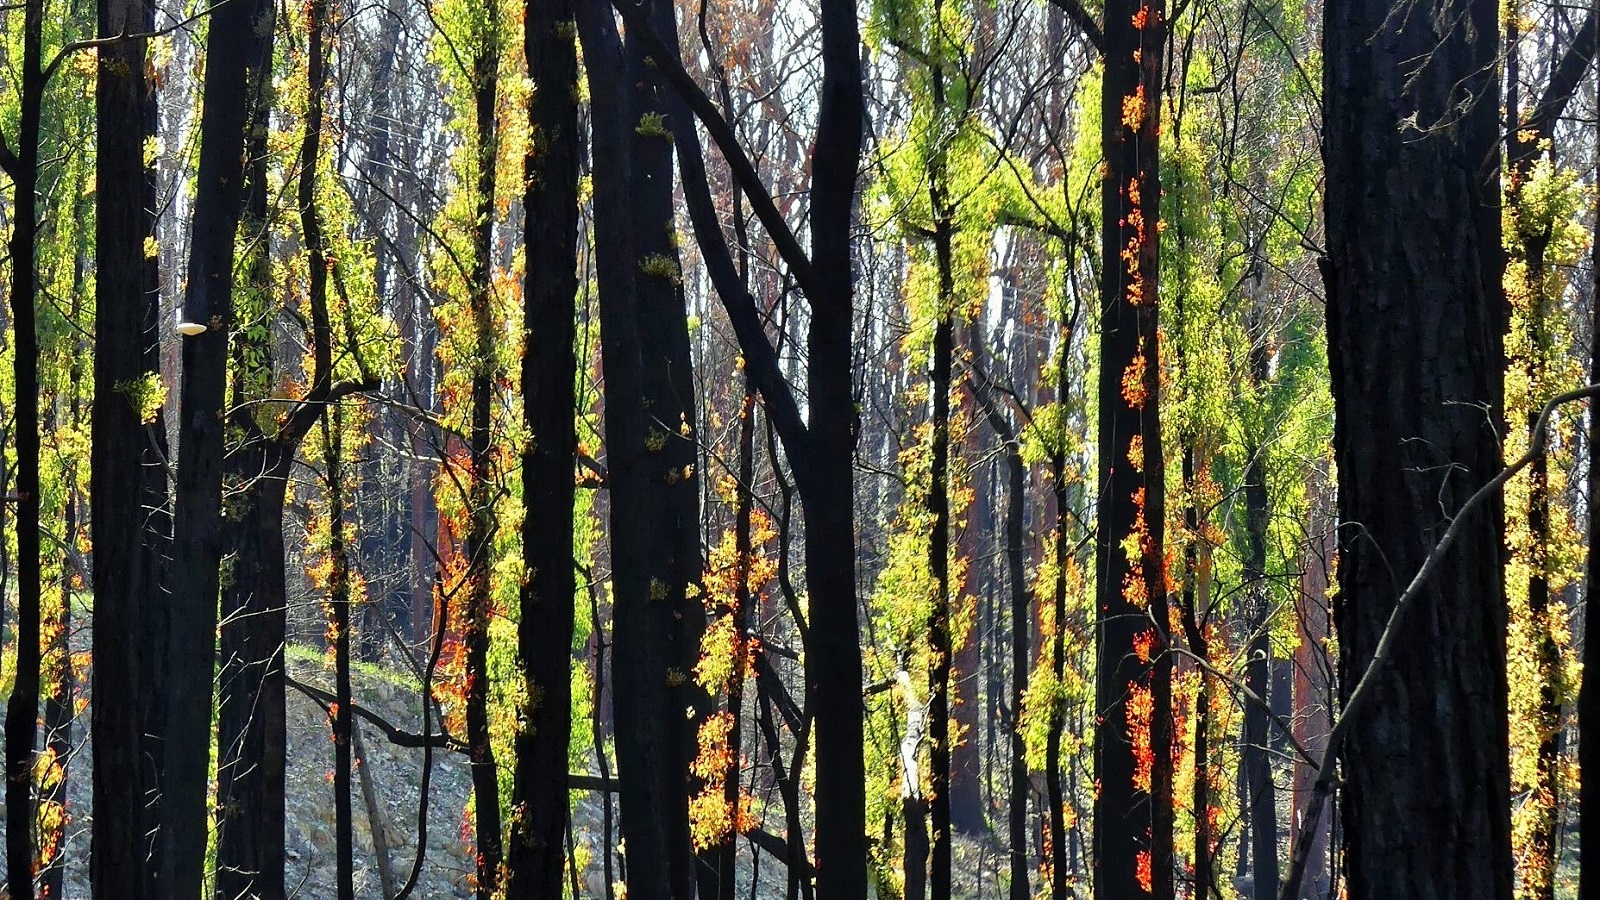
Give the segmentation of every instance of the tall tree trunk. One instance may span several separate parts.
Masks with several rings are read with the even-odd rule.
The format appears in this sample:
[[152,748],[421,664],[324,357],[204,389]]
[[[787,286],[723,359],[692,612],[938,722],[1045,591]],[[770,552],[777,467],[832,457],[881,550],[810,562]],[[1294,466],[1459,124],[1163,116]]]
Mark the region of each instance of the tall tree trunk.
[[1159,275],[1159,125],[1162,61],[1167,25],[1162,0],[1118,0],[1106,6],[1104,36],[1105,77],[1102,89],[1102,149],[1107,164],[1102,186],[1101,342],[1099,368],[1096,590],[1096,691],[1095,770],[1101,786],[1094,801],[1095,897],[1122,898],[1149,892],[1158,900],[1173,897],[1171,773],[1171,657],[1167,648],[1168,607],[1164,552],[1164,463],[1160,430]]
[[[95,358],[90,487],[94,508],[89,527],[94,548],[91,727],[95,744],[92,773],[94,808],[91,823],[90,880],[94,900],[145,900],[149,895],[151,835],[156,820],[146,801],[155,794],[160,744],[145,737],[163,721],[150,713],[159,696],[154,673],[163,660],[158,636],[166,629],[160,599],[167,475],[159,386],[159,260],[146,252],[145,241],[155,236],[156,174],[144,161],[144,143],[155,131],[155,97],[146,84],[146,41],[123,40],[102,48],[97,82]],[[102,37],[153,30],[154,6],[149,0],[100,0],[97,33]]]
[[[1342,695],[1348,698],[1371,661],[1399,593],[1467,496],[1498,472],[1505,329],[1499,196],[1498,3],[1474,0],[1445,9],[1435,3],[1402,17],[1384,0],[1334,0],[1326,5],[1324,73],[1327,251],[1324,267],[1335,418],[1335,463],[1339,476],[1339,601],[1336,610]],[[1404,652],[1391,659],[1372,684],[1372,700],[1348,726],[1342,748],[1344,853],[1349,897],[1502,898],[1511,896],[1506,650],[1501,506],[1497,500],[1470,522],[1408,618],[1395,623]]]
[[[1267,534],[1270,514],[1262,446],[1251,442],[1244,448],[1247,461],[1243,482],[1246,526],[1246,549],[1244,565],[1246,588],[1245,628],[1248,635],[1248,656],[1245,684],[1258,697],[1268,699],[1272,650],[1270,637],[1271,599],[1266,566]],[[1242,763],[1251,839],[1250,860],[1255,900],[1276,900],[1279,881],[1277,838],[1276,794],[1271,763],[1271,710],[1254,701],[1245,706]],[[1257,375],[1265,376],[1263,365]]]
[[694,427],[687,355],[675,357],[679,342],[688,350],[677,257],[670,243],[672,183],[670,134],[660,117],[655,76],[646,76],[643,50],[623,46],[607,8],[579,8],[579,25],[594,103],[612,112],[593,119],[595,201],[605,404],[605,439],[611,503],[615,713],[627,726],[616,733],[622,835],[627,847],[628,895],[641,900],[691,900],[697,893],[694,846],[689,832],[687,774],[694,734],[682,715],[691,694],[691,672],[699,641],[689,624],[704,612],[686,593],[699,568],[697,498],[689,486],[687,515],[680,501],[695,454],[678,429]]
[[1032,897],[1027,832],[1027,811],[1030,782],[1026,757],[1026,741],[1021,719],[1026,700],[1031,662],[1032,598],[1025,575],[1027,547],[1024,536],[1027,495],[1026,471],[1016,433],[989,396],[977,394],[977,389],[969,387],[989,424],[1001,441],[1006,475],[1006,507],[1004,529],[1000,542],[1005,568],[1011,618],[1009,716],[1008,756],[1010,788],[1008,802],[1009,900],[1028,900]]
[[286,725],[282,644],[286,619],[287,583],[282,522],[290,458],[268,442],[253,442],[231,455],[228,472],[258,479],[243,492],[224,530],[231,561],[228,580],[222,587],[223,612],[217,724],[218,768],[217,888],[223,896],[284,897]]
[[932,900],[950,900],[952,867],[950,690],[952,661],[950,543],[950,398],[954,335],[951,305],[954,291],[951,258],[953,226],[944,210],[942,178],[935,176],[932,191],[937,218],[934,241],[939,273],[941,311],[935,327],[931,359],[930,389],[932,402],[931,467],[928,505],[932,521],[929,548],[929,568],[934,580],[933,610],[928,624],[930,661],[928,714],[931,800],[928,805],[932,832],[930,894]]
[[12,899],[31,900],[34,896],[35,833],[34,763],[39,717],[41,649],[40,468],[39,357],[35,302],[38,225],[37,196],[41,109],[44,79],[40,64],[43,0],[26,0],[23,9],[24,20],[21,101],[17,151],[7,164],[13,185],[10,300],[13,332],[15,417],[18,577],[15,680],[5,712],[7,845],[7,885]]
[[477,176],[468,305],[474,341],[468,444],[467,499],[469,520],[462,547],[466,562],[463,637],[467,686],[465,719],[473,788],[476,846],[476,888],[478,900],[489,900],[497,891],[502,851],[500,801],[488,710],[489,678],[487,657],[492,610],[491,575],[495,524],[491,419],[494,399],[496,331],[492,307],[496,174],[498,151],[497,106],[500,58],[498,25],[491,22],[477,39],[477,48],[470,62],[475,129],[471,145]]
[[[863,133],[864,110],[860,35],[856,4],[850,0],[822,0],[819,11],[822,75],[810,172],[808,228],[811,252],[803,251],[731,128],[681,66],[671,16],[657,16],[654,36],[627,3],[617,9],[639,28],[662,72],[670,77],[681,101],[671,105],[688,210],[709,272],[736,331],[748,369],[783,440],[804,506],[806,579],[811,618],[805,628],[805,678],[816,729],[816,892],[833,900],[862,900],[868,885],[861,655],[855,574],[854,459],[858,418],[853,379],[854,281],[851,226]],[[688,108],[706,127],[811,305],[811,320],[806,339],[806,415],[805,419],[751,297],[741,288],[709,196],[699,139]]]
[[[1579,900],[1600,900],[1600,776],[1600,670],[1600,601],[1600,521],[1600,505],[1591,501],[1589,505],[1583,624],[1584,663],[1577,702],[1579,782]],[[1600,216],[1592,227],[1590,303],[1591,334],[1589,382],[1600,383]],[[1588,461],[1585,477],[1588,498],[1600,497],[1600,418],[1600,405],[1591,404],[1587,428]]]
[[[1245,627],[1249,646],[1245,685],[1259,697],[1277,705],[1281,692],[1274,686],[1271,633],[1272,601],[1267,562],[1267,547],[1271,510],[1268,490],[1265,442],[1261,434],[1247,435],[1244,450],[1246,461],[1242,482],[1245,511]],[[1277,739],[1270,724],[1275,711],[1253,701],[1245,705],[1242,765],[1251,843],[1250,860],[1255,900],[1276,900],[1279,886],[1277,799],[1271,761]],[[1251,344],[1248,353],[1250,391],[1265,391],[1270,373],[1266,334],[1263,334],[1255,308],[1247,314]],[[1264,273],[1262,260],[1252,260],[1253,269],[1246,279],[1248,295],[1258,304]]]
[[[1201,508],[1195,496],[1200,474],[1206,470],[1207,462],[1197,439],[1191,436],[1184,441],[1182,472],[1185,498],[1184,519],[1186,535],[1181,605],[1183,628],[1190,652],[1204,660],[1210,660],[1210,642],[1206,632],[1205,611],[1209,608],[1210,547],[1203,533]],[[1194,738],[1191,807],[1195,830],[1192,862],[1195,888],[1193,895],[1201,900],[1215,895],[1215,860],[1212,854],[1215,838],[1210,817],[1212,767],[1210,755],[1212,685],[1210,675],[1201,669],[1199,687],[1194,703],[1195,734]]]
[[804,670],[816,723],[816,886],[818,896],[840,900],[864,900],[867,890],[867,848],[865,826],[864,712],[855,561],[854,452],[859,421],[853,388],[854,286],[851,225],[862,141],[864,112],[860,35],[854,0],[821,0],[820,15],[823,74],[811,171],[810,211],[811,259],[820,289],[811,297],[812,318],[807,338],[810,463],[796,471],[808,474],[800,483],[806,536],[806,582],[811,617]]
[[[1053,628],[1050,635],[1050,660],[1053,685],[1063,685],[1066,671],[1067,588],[1069,557],[1068,533],[1069,507],[1067,461],[1062,447],[1058,446],[1052,456],[1050,470],[1055,521],[1050,540],[1054,569],[1051,602]],[[1069,879],[1068,840],[1066,829],[1066,794],[1063,782],[1062,737],[1066,711],[1059,699],[1052,699],[1045,748],[1045,783],[1048,808],[1046,822],[1049,852],[1050,900],[1067,900]],[[1066,356],[1071,345],[1070,329],[1061,329],[1055,367],[1057,398],[1064,398],[1068,389]]]
[[191,898],[201,894],[210,818],[207,807],[210,760],[209,730],[218,610],[225,387],[234,269],[235,240],[242,207],[244,140],[248,120],[263,114],[260,87],[269,68],[273,6],[265,0],[213,3],[208,32],[197,194],[183,319],[207,330],[183,338],[178,463],[175,485],[173,559],[170,582],[164,728],[165,776],[161,785],[161,828],[158,843],[158,888],[164,896]]
[[[345,530],[345,499],[343,461],[343,406],[335,403],[323,416],[324,462],[328,493],[329,543],[328,550],[331,566],[327,600],[328,629],[335,665],[335,701],[329,715],[334,749],[334,785],[336,860],[336,889],[339,900],[354,900],[354,847],[352,791],[353,743],[352,731],[350,662],[351,590],[349,572],[349,558]],[[311,13],[316,22],[321,0],[312,0]],[[312,24],[312,42],[320,41],[320,28]]]
[[529,704],[517,734],[507,897],[511,900],[561,900],[564,859],[562,842],[568,821],[567,759],[571,732],[571,676],[575,594],[574,543],[577,376],[576,338],[579,126],[577,62],[572,0],[529,0],[525,9],[525,50],[535,90],[531,115],[533,140],[526,163],[525,244],[527,256],[522,383],[528,440],[523,456],[523,557],[528,578],[522,592],[518,637]]

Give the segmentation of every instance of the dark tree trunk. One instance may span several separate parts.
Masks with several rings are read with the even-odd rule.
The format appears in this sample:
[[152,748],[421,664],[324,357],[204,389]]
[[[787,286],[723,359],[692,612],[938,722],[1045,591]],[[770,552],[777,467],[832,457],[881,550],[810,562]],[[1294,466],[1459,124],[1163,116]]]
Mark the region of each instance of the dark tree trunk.
[[[144,163],[143,142],[155,132],[155,102],[145,80],[146,41],[129,39],[101,48],[101,73],[97,79],[95,388],[91,414],[91,477],[94,610],[91,727],[94,737],[90,878],[94,900],[144,900],[149,895],[151,835],[156,818],[146,805],[155,792],[161,745],[146,738],[162,721],[150,713],[157,699],[155,672],[162,660],[161,557],[164,551],[166,494],[165,433],[159,403],[118,386],[141,385],[154,392],[159,376],[159,259],[146,254],[145,240],[155,235],[156,190],[154,169]],[[147,0],[100,0],[97,32],[102,37],[153,30],[154,6]]]
[[[1195,493],[1199,472],[1203,472],[1207,463],[1190,436],[1183,447],[1182,472],[1186,501],[1184,512],[1186,539],[1184,549],[1184,578],[1182,586],[1181,609],[1184,632],[1191,653],[1209,662],[1210,648],[1203,617],[1209,604],[1210,550],[1203,535],[1201,512]],[[1215,894],[1215,861],[1211,853],[1215,839],[1209,814],[1211,806],[1211,677],[1202,670],[1196,700],[1191,805],[1195,826],[1193,858],[1194,897],[1205,900]]]
[[804,511],[806,542],[806,578],[811,616],[804,671],[816,720],[816,856],[818,896],[840,900],[864,900],[867,888],[862,670],[856,585],[853,463],[858,417],[853,388],[853,336],[854,286],[851,225],[863,132],[864,111],[860,36],[854,0],[821,0],[820,13],[823,73],[818,122],[812,158],[809,225],[816,289],[811,300],[812,319],[807,339],[810,464],[796,468]]
[[34,896],[35,833],[34,760],[37,738],[40,695],[41,578],[40,541],[40,468],[39,357],[35,303],[38,226],[37,197],[41,109],[44,79],[40,64],[43,0],[28,0],[24,5],[23,61],[17,153],[7,164],[13,185],[10,304],[14,337],[15,443],[17,461],[16,504],[17,565],[18,575],[15,682],[5,712],[7,845],[7,887],[13,900],[31,900]]
[[568,821],[567,757],[571,731],[571,670],[576,582],[573,558],[577,397],[576,327],[579,128],[577,102],[578,76],[572,0],[529,1],[525,10],[525,49],[535,90],[530,118],[536,139],[526,162],[525,247],[528,254],[522,387],[529,440],[523,454],[523,555],[528,579],[522,591],[518,637],[530,704],[517,735],[507,897],[511,900],[561,900],[564,837]]
[[[339,900],[355,900],[352,769],[353,757],[350,663],[351,589],[345,519],[345,493],[343,465],[343,407],[335,403],[323,416],[324,462],[328,493],[330,579],[327,605],[329,639],[333,649],[335,666],[335,704],[329,715],[334,749],[334,788],[336,859],[336,889]],[[314,45],[321,40],[321,0],[313,0],[310,8],[313,19],[311,39]],[[321,53],[313,48],[312,59],[316,60]]]
[[[699,567],[697,499],[690,487],[687,516],[681,502],[685,465],[694,463],[694,451],[678,429],[694,427],[686,332],[676,252],[670,244],[672,190],[671,143],[659,114],[656,77],[646,74],[642,49],[623,46],[608,8],[584,6],[578,16],[594,104],[611,112],[593,119],[596,237],[605,399],[605,439],[611,503],[615,714],[627,726],[616,733],[622,835],[627,845],[628,896],[649,900],[692,900],[698,891],[694,849],[689,831],[687,778],[694,731],[685,727],[684,710],[691,695],[690,674],[699,636],[687,626],[703,612],[685,593]],[[684,357],[674,356],[681,340]]]
[[[633,74],[609,10],[600,6],[578,10],[590,90],[597,108],[612,111],[594,118],[595,224],[605,398],[606,469],[611,487],[611,577],[613,581],[613,677],[622,837],[626,841],[629,896],[652,900],[690,900],[696,893],[693,846],[688,835],[688,797],[682,727],[683,691],[689,676],[672,653],[672,612],[685,608],[681,582],[672,594],[669,559],[659,551],[666,542],[664,510],[650,503],[659,494],[649,478],[664,479],[666,472],[649,457],[677,450],[678,434],[646,407],[646,348],[641,331],[647,305],[668,292],[678,258],[667,254],[647,265],[645,248],[654,246],[653,231],[664,237],[670,217],[661,212],[661,191],[650,191],[650,179],[662,179],[661,169],[647,167],[661,159],[662,135],[644,135],[635,148],[634,127],[646,128],[637,95],[626,86]],[[670,167],[660,188],[670,192]],[[677,708],[677,723],[665,715]],[[635,164],[646,172],[635,177]]]
[[467,501],[469,519],[461,548],[466,560],[463,636],[466,676],[465,721],[473,787],[476,846],[476,884],[478,900],[489,900],[497,891],[502,851],[500,802],[488,707],[489,682],[487,657],[492,610],[491,558],[495,527],[491,418],[494,398],[496,331],[491,307],[498,144],[496,112],[500,60],[497,36],[479,35],[477,50],[470,62],[474,107],[474,134],[471,150],[476,156],[477,181],[468,304],[475,343],[468,442]]
[[[853,461],[858,421],[853,385],[854,286],[851,225],[863,132],[861,44],[856,4],[850,0],[822,0],[819,18],[823,71],[810,173],[809,254],[802,250],[733,132],[677,60],[675,30],[662,28],[671,18],[659,15],[655,24],[665,38],[639,33],[685,102],[671,105],[688,208],[706,265],[736,331],[748,370],[784,443],[804,507],[806,572],[810,619],[803,630],[808,707],[816,711],[816,893],[832,900],[858,900],[867,894],[867,869],[862,673],[856,585]],[[699,139],[686,106],[704,123],[812,307],[807,343],[807,414],[804,419],[758,312],[739,280],[709,197]],[[616,8],[647,31],[629,3]]]
[[[1600,602],[1600,540],[1600,504],[1589,502],[1583,626],[1584,663],[1577,704],[1579,744],[1578,758],[1580,773],[1588,773],[1588,778],[1580,777],[1578,802],[1579,842],[1579,900],[1600,900],[1600,776],[1600,670]],[[1600,383],[1600,217],[1596,218],[1592,233],[1590,302],[1591,337],[1589,383]],[[1600,496],[1600,421],[1600,407],[1591,404],[1587,429],[1588,459],[1586,478],[1587,495],[1592,498]]]
[[[931,900],[950,900],[952,863],[950,693],[952,660],[951,615],[949,466],[950,389],[954,341],[951,314],[946,308],[936,322],[931,359],[930,389],[932,402],[931,467],[928,506],[932,520],[929,547],[929,568],[934,580],[933,610],[928,624],[930,693],[928,711],[930,775]],[[953,277],[950,258],[953,227],[944,211],[942,177],[932,178],[937,221],[934,236],[942,304],[953,303]]]
[[203,333],[182,339],[179,444],[174,507],[174,537],[169,600],[164,739],[165,775],[161,788],[161,823],[157,863],[162,895],[188,898],[200,895],[210,818],[207,805],[210,759],[209,731],[218,619],[219,562],[222,549],[221,495],[224,451],[224,410],[235,242],[242,206],[244,139],[248,119],[260,113],[262,73],[269,70],[272,5],[264,0],[216,3],[209,22],[198,175],[184,320],[207,327]]
[[[1104,37],[1105,77],[1102,98],[1102,149],[1107,164],[1102,186],[1101,338],[1099,376],[1096,572],[1096,713],[1102,724],[1095,731],[1095,771],[1101,785],[1094,802],[1095,897],[1122,898],[1149,892],[1158,900],[1173,897],[1171,773],[1171,657],[1167,649],[1168,604],[1164,555],[1164,470],[1159,413],[1160,362],[1158,320],[1159,117],[1166,24],[1162,0],[1118,0],[1106,7]],[[1135,540],[1136,553],[1123,550],[1128,540]]]
[[[1256,696],[1277,704],[1280,692],[1272,684],[1271,593],[1266,566],[1270,513],[1265,452],[1258,435],[1246,439],[1243,490],[1245,509],[1245,551],[1244,558],[1245,608],[1244,623],[1249,645],[1245,684]],[[1250,860],[1254,900],[1276,900],[1279,886],[1277,800],[1270,758],[1277,740],[1271,729],[1273,711],[1253,701],[1245,705],[1242,764],[1251,843]],[[1269,374],[1265,335],[1253,334],[1249,357],[1252,389],[1261,390]]]
[[218,808],[217,889],[220,895],[284,898],[286,728],[283,641],[286,620],[287,588],[282,521],[290,458],[274,445],[263,441],[235,450],[229,459],[228,472],[257,480],[242,492],[224,530],[226,547],[232,558],[228,578],[222,589],[223,613],[217,725],[218,757]]
[[[1068,846],[1065,819],[1065,787],[1063,783],[1062,730],[1065,726],[1065,711],[1063,704],[1053,701],[1050,710],[1045,752],[1046,820],[1050,885],[1050,900],[1067,900],[1069,879]],[[1050,469],[1055,521],[1050,541],[1055,566],[1051,598],[1053,629],[1050,642],[1051,672],[1055,685],[1063,684],[1066,670],[1067,586],[1069,555],[1068,533],[1069,507],[1066,458],[1059,446],[1052,457]],[[1065,397],[1068,388],[1065,352],[1071,345],[1070,330],[1062,329],[1060,341],[1061,350],[1055,362],[1057,397]]]
[[[1498,473],[1506,314],[1502,292],[1497,3],[1475,0],[1449,8],[1449,26],[1440,34],[1437,3],[1401,17],[1383,0],[1333,0],[1325,7],[1324,133],[1328,256],[1323,260],[1335,415],[1335,462],[1339,476],[1339,600],[1336,608],[1341,692],[1347,699],[1370,663],[1397,597],[1467,496]],[[1398,632],[1399,652],[1377,676],[1370,702],[1351,723],[1341,750],[1347,890],[1351,898],[1508,898],[1511,894],[1506,652],[1501,503],[1497,500],[1472,520]]]
[[974,394],[986,420],[1002,443],[1006,478],[1006,511],[1000,549],[1004,559],[1011,618],[1010,664],[1012,679],[1009,695],[1009,747],[1010,789],[1008,801],[1009,877],[1009,900],[1029,900],[1032,896],[1027,834],[1027,813],[1030,782],[1026,758],[1026,741],[1021,719],[1027,693],[1031,662],[1032,598],[1025,574],[1027,548],[1024,536],[1027,495],[1026,471],[1016,433],[990,397],[976,395],[976,388],[969,388]]

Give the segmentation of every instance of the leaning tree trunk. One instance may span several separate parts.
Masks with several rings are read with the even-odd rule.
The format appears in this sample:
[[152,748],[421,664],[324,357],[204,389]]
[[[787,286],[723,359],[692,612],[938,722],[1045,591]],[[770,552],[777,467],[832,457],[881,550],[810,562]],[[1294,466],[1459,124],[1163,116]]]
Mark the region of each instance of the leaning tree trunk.
[[[1498,4],[1487,0],[1425,6],[1401,17],[1386,0],[1332,0],[1325,8],[1325,130],[1327,257],[1323,259],[1335,417],[1334,459],[1339,475],[1339,602],[1336,611],[1342,696],[1347,699],[1368,668],[1398,596],[1464,500],[1501,469],[1497,437],[1505,366],[1499,171]],[[1344,791],[1342,807],[1348,894],[1352,898],[1509,898],[1511,893],[1506,651],[1501,504],[1497,499],[1471,521],[1408,617],[1396,623],[1402,648],[1376,677],[1371,700],[1350,723],[1341,751]]]

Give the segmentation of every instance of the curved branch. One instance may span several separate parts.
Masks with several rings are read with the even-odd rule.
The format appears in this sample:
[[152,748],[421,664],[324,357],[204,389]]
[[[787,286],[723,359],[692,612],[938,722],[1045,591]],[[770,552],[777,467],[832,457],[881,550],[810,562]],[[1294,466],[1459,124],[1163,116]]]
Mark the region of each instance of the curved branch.
[[1572,401],[1600,396],[1600,383],[1558,394],[1544,405],[1534,425],[1530,446],[1524,454],[1476,491],[1463,505],[1394,605],[1372,657],[1345,703],[1329,734],[1317,768],[1315,781],[1295,841],[1289,869],[1280,893],[1280,900],[1297,900],[1309,857],[1312,836],[1336,777],[1338,752],[1351,724],[1372,694],[1377,678],[1386,670],[1392,658],[1399,635],[1399,624],[1416,602],[1426,584],[1443,563],[1445,555],[1460,535],[1467,520],[1500,491],[1509,480],[1543,454],[1548,438],[1549,419],[1556,408]]

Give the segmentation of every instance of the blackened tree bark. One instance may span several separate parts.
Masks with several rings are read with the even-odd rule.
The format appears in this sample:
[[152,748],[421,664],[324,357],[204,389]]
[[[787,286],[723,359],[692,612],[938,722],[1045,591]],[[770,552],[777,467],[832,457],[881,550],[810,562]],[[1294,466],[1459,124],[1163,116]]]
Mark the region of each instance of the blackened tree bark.
[[[1335,461],[1339,474],[1339,600],[1336,610],[1342,695],[1347,699],[1370,662],[1397,597],[1467,496],[1498,473],[1505,330],[1499,192],[1498,6],[1489,0],[1426,5],[1404,16],[1380,0],[1334,0],[1326,5],[1324,72],[1327,256],[1323,261],[1335,414]],[[1501,506],[1497,498],[1466,529],[1409,616],[1397,624],[1405,650],[1375,675],[1372,701],[1350,725],[1341,752],[1345,790],[1342,812],[1349,897],[1506,898],[1511,895],[1506,653]]]
[[[334,786],[336,862],[336,889],[339,900],[354,900],[354,847],[352,789],[353,742],[351,704],[350,653],[351,600],[350,561],[346,533],[343,445],[343,406],[334,403],[323,415],[324,463],[327,488],[330,569],[327,605],[329,639],[334,652],[335,672],[335,699],[329,714],[334,750]],[[312,0],[311,41],[320,43],[322,30],[317,20],[321,0]],[[312,49],[314,59],[320,51]]]
[[[1583,630],[1585,664],[1582,672],[1577,707],[1579,738],[1579,771],[1589,773],[1590,779],[1579,779],[1579,900],[1600,900],[1600,849],[1600,777],[1595,777],[1600,771],[1600,654],[1591,656],[1600,645],[1600,604],[1593,603],[1600,593],[1600,543],[1594,539],[1600,532],[1600,504],[1590,503],[1589,507]],[[1591,340],[1590,383],[1600,383],[1600,217],[1593,225],[1591,271]],[[1600,453],[1595,452],[1600,445],[1600,416],[1591,412],[1588,421],[1587,439],[1589,454],[1586,476],[1588,497],[1600,497]]]
[[[678,100],[669,102],[669,123],[675,138],[687,206],[708,272],[733,324],[750,377],[785,448],[802,501],[806,538],[806,578],[810,615],[805,642],[805,676],[816,729],[816,891],[819,896],[849,900],[865,897],[867,886],[862,670],[856,590],[853,459],[858,418],[853,391],[852,329],[854,306],[851,224],[863,133],[862,63],[856,5],[850,0],[822,0],[819,11],[823,73],[812,156],[809,216],[810,252],[803,250],[728,123],[684,69],[677,53],[676,35],[659,16],[653,33],[629,3],[617,5],[675,90]],[[812,309],[807,337],[807,415],[803,419],[755,303],[742,286],[710,197],[699,137],[690,113],[705,126]]]
[[689,342],[678,257],[673,241],[673,147],[659,78],[632,28],[624,45],[609,8],[587,3],[578,14],[593,102],[610,112],[593,118],[594,173],[607,462],[611,501],[615,713],[627,726],[616,733],[622,835],[626,843],[629,895],[651,900],[690,900],[699,889],[688,815],[689,771],[696,738],[695,721],[684,716],[686,706],[705,711],[691,678],[705,616],[697,588],[700,566],[696,453],[692,442],[695,414]]
[[1031,784],[1026,759],[1026,740],[1020,717],[1025,703],[1031,663],[1030,646],[1032,619],[1032,598],[1026,578],[1026,547],[1024,535],[1027,493],[1026,469],[1016,431],[991,397],[988,383],[982,387],[968,386],[986,420],[1001,442],[1006,481],[1006,512],[1000,547],[1004,561],[1011,619],[1010,662],[1012,679],[1008,698],[1010,706],[1008,757],[1010,777],[1007,817],[1009,848],[1009,900],[1028,900],[1032,897],[1027,822],[1028,795]]
[[208,833],[209,729],[217,630],[224,437],[224,405],[235,242],[242,206],[244,139],[248,119],[259,112],[261,74],[269,66],[272,5],[264,0],[214,3],[207,42],[200,153],[184,320],[207,327],[203,333],[183,338],[178,463],[175,481],[173,562],[170,581],[164,739],[165,770],[161,788],[161,828],[158,840],[158,889],[163,895],[188,898],[200,895]]
[[[1244,624],[1248,637],[1248,656],[1245,684],[1258,697],[1268,697],[1271,675],[1272,651],[1270,637],[1271,595],[1266,566],[1270,512],[1264,444],[1259,435],[1250,435],[1245,442],[1246,465],[1242,481],[1245,509],[1245,552],[1244,556],[1245,606]],[[1279,886],[1277,802],[1271,762],[1271,718],[1274,712],[1258,702],[1245,704],[1242,762],[1250,835],[1250,867],[1253,877],[1253,896],[1258,900],[1275,900]],[[1265,334],[1253,334],[1249,357],[1251,389],[1263,389],[1270,373]]]
[[[145,241],[155,235],[156,182],[153,167],[144,164],[143,142],[155,132],[155,96],[146,86],[146,41],[132,38],[101,47],[96,92],[96,261],[94,398],[91,409],[91,472],[94,611],[91,728],[96,740],[92,774],[94,807],[91,823],[90,878],[94,900],[146,900],[152,817],[146,809],[147,792],[154,788],[153,753],[146,740],[158,655],[154,635],[165,628],[158,601],[166,500],[165,433],[159,400],[159,257],[147,253]],[[101,0],[98,10],[98,33],[102,38],[151,31],[155,20],[150,0]]]
[[[930,897],[934,900],[950,900],[952,878],[950,703],[952,658],[950,544],[950,396],[954,350],[953,311],[948,307],[955,302],[952,266],[953,221],[946,199],[942,165],[938,165],[929,184],[935,219],[933,240],[938,271],[940,313],[934,331],[929,388],[932,402],[930,487],[927,503],[932,519],[928,561],[934,584],[933,610],[928,624],[930,657],[928,714],[931,800],[929,806],[932,840],[930,864]],[[942,76],[936,71],[933,80],[936,105],[942,106]]]
[[525,50],[535,90],[531,114],[533,139],[526,162],[525,233],[527,264],[522,381],[528,441],[523,453],[523,551],[527,581],[523,588],[518,635],[529,707],[518,720],[527,722],[517,733],[507,897],[511,900],[561,900],[564,838],[568,818],[567,757],[572,727],[570,675],[576,582],[573,560],[576,438],[576,336],[579,125],[577,104],[578,74],[572,0],[529,1],[525,10]]
[[1096,603],[1096,710],[1102,724],[1095,731],[1094,753],[1100,788],[1094,803],[1095,897],[1122,898],[1150,892],[1159,900],[1173,896],[1170,724],[1171,657],[1167,651],[1168,604],[1164,554],[1164,470],[1159,413],[1160,364],[1158,318],[1159,122],[1162,62],[1166,31],[1165,6],[1161,1],[1119,0],[1107,5],[1104,30],[1105,75],[1102,98],[1102,148],[1107,168],[1102,183],[1101,339],[1099,381]]
[[40,695],[41,584],[39,471],[40,467],[39,361],[35,303],[38,226],[37,195],[41,108],[45,78],[41,68],[42,0],[27,0],[23,8],[24,28],[18,147],[14,157],[8,150],[5,167],[13,183],[10,302],[14,340],[16,483],[17,585],[15,682],[5,710],[5,801],[8,824],[6,839],[7,885],[11,897],[26,900],[34,898],[34,756],[37,737]]
[[[489,684],[487,657],[492,606],[491,557],[495,525],[491,419],[494,396],[496,338],[492,307],[495,198],[497,183],[498,134],[496,114],[500,62],[500,26],[490,21],[477,23],[470,68],[474,113],[474,130],[470,151],[475,155],[476,173],[472,261],[468,281],[468,307],[475,340],[469,425],[467,481],[469,517],[461,548],[466,560],[463,636],[466,676],[465,721],[472,775],[476,845],[476,889],[478,900],[489,900],[496,893],[502,853],[501,821],[497,771],[490,731],[488,702]],[[487,9],[479,13],[486,18],[492,15]]]

